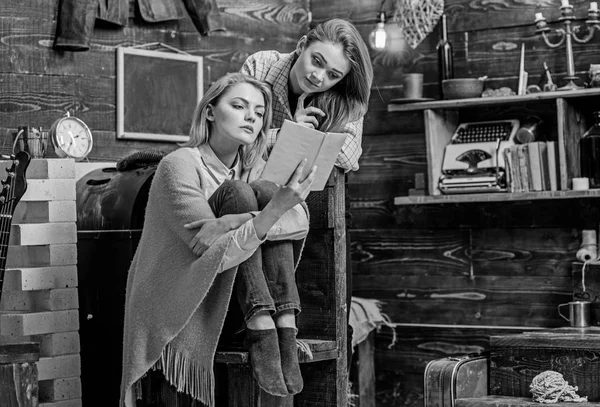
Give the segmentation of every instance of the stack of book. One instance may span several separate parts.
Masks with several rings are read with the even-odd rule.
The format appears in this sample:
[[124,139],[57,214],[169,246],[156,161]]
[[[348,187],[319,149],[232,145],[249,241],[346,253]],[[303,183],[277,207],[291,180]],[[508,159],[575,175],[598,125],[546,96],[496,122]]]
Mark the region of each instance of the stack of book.
[[555,142],[550,141],[548,142],[534,142],[516,145],[506,148],[503,152],[509,188],[511,192],[550,191],[554,191],[558,190],[558,164],[557,152]]

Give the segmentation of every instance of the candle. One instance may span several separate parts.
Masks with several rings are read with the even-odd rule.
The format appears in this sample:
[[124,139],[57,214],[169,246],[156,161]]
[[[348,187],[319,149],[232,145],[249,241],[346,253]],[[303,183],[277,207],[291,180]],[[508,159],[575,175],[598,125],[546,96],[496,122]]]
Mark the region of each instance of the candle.
[[537,12],[535,15],[535,22],[539,21],[544,19],[543,14],[541,12]]
[[592,2],[590,3],[590,7],[589,11],[596,11],[597,13],[598,9],[598,5],[597,2]]
[[561,0],[561,7],[568,7],[569,5],[569,1],[567,0]]

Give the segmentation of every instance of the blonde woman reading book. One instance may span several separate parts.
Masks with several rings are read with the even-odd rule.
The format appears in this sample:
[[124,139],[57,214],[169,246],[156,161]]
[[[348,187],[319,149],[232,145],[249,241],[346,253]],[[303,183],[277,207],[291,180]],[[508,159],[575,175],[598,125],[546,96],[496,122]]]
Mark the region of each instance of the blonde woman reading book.
[[226,323],[225,319],[240,313],[245,344],[249,351],[254,376],[265,391],[280,396],[298,393],[304,387],[298,364],[295,316],[301,309],[294,273],[308,228],[308,214],[304,202],[314,178],[314,170],[304,179],[299,179],[304,163],[300,163],[288,184],[281,186],[259,179],[264,163],[262,158],[266,145],[266,133],[271,121],[271,93],[267,84],[237,72],[221,78],[206,92],[195,110],[189,143],[163,158],[158,167],[150,190],[142,236],[130,269],[127,282],[121,405],[134,407],[141,378],[146,375],[158,376],[174,396],[184,396],[189,406],[195,399],[210,406],[215,406],[213,361],[219,338],[236,334],[238,322]]

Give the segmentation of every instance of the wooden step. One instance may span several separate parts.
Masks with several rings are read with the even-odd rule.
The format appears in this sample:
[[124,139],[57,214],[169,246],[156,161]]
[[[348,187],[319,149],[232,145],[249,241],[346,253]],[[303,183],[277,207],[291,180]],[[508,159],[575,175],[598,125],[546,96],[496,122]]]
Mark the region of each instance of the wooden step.
[[[300,352],[299,357],[300,363],[307,363],[335,359],[337,356],[337,346],[335,341],[307,339],[299,339],[307,344],[312,354],[312,359],[304,352]],[[245,364],[249,363],[249,356],[247,351],[243,349],[232,349],[230,350],[217,350],[215,357],[215,363],[232,364]]]
[[[215,362],[223,365],[227,372],[228,392],[227,407],[293,407],[295,396],[279,397],[268,394],[259,387],[253,376],[252,368],[249,362],[249,355],[247,351],[241,348],[216,352]],[[338,356],[338,349],[335,341],[299,339],[307,344],[312,354],[312,358],[303,351],[299,351],[299,361],[304,364],[314,362],[335,360]],[[305,376],[305,389],[307,389],[307,376]],[[313,365],[304,365],[308,367]]]

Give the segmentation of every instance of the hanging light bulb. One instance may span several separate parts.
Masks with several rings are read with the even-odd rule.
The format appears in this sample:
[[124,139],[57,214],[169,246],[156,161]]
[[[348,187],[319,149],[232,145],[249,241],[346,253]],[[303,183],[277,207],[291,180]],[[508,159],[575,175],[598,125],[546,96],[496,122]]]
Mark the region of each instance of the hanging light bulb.
[[381,11],[379,17],[379,21],[376,26],[374,30],[370,33],[369,38],[370,46],[374,49],[378,50],[382,50],[386,48],[387,40],[387,33],[385,27],[385,12]]

